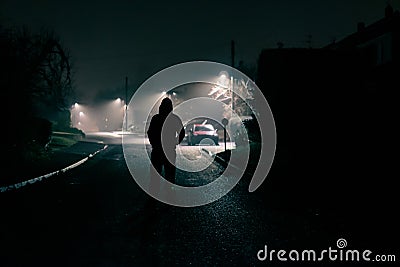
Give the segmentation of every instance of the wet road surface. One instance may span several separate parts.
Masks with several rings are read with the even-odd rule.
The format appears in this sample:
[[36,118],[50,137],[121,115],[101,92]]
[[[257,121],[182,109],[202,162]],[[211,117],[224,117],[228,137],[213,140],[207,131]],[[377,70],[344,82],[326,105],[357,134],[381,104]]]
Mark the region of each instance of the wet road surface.
[[[252,266],[256,265],[265,266],[266,262],[257,261],[257,252],[266,245],[275,249],[310,248],[334,246],[337,239],[348,231],[341,220],[333,215],[320,213],[316,210],[306,208],[300,211],[296,209],[279,205],[279,198],[271,197],[261,190],[257,193],[250,194],[247,190],[250,177],[245,177],[226,195],[217,201],[204,206],[193,208],[183,208],[166,205],[151,198],[132,179],[125,162],[121,144],[110,144],[109,148],[81,166],[57,178],[13,192],[0,195],[1,218],[0,223],[0,248],[1,266],[217,266]],[[224,172],[224,167],[215,161],[210,160],[210,156],[198,147],[182,147],[179,153],[190,159],[201,157],[212,163],[200,174],[177,171],[177,183],[189,186],[196,186],[210,182]],[[129,148],[133,157],[138,145],[133,141]],[[284,266],[277,262],[269,262],[267,266]]]

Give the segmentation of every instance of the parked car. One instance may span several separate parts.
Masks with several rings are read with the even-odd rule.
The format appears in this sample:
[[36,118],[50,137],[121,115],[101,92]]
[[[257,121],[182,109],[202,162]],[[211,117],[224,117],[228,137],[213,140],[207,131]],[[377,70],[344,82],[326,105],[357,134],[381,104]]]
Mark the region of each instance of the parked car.
[[194,145],[198,144],[204,139],[208,138],[212,140],[213,140],[214,144],[217,145],[219,144],[219,137],[217,131],[217,129],[214,129],[213,125],[209,124],[193,124],[193,125],[189,130],[188,136],[187,137],[188,145]]

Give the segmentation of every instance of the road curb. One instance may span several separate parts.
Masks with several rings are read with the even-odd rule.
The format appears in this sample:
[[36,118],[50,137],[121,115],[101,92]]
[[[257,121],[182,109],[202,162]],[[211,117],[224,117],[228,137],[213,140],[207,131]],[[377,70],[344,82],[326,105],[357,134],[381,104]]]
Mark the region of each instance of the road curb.
[[88,160],[93,157],[97,154],[106,149],[107,149],[108,145],[105,145],[104,147],[98,150],[84,158],[66,167],[56,171],[34,178],[25,181],[10,185],[6,186],[0,187],[0,193],[18,189],[27,185],[33,184],[52,177],[58,175],[62,174],[70,170],[79,166],[84,163]]
[[[228,161],[227,161],[217,154],[213,154],[213,153],[204,148],[201,149],[206,153],[211,154],[216,157],[214,158],[215,160],[216,161],[222,165],[226,168],[229,165],[234,168],[238,170],[242,170],[239,167],[233,164]],[[247,175],[251,177],[252,177],[253,174],[247,171],[247,166],[249,165],[246,165],[246,169],[244,171],[243,175]]]
[[[215,154],[214,154],[210,151],[204,148],[201,149],[207,154],[212,155],[216,157],[214,159],[219,163],[225,167],[227,167],[229,163],[224,159],[217,154],[219,153]],[[232,164],[231,164],[233,167],[239,169],[239,168]]]

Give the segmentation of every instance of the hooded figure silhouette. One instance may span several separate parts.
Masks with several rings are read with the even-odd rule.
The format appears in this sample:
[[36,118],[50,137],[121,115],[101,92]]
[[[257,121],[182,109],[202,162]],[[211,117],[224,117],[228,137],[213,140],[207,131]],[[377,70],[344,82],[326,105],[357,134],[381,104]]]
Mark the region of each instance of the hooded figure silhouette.
[[[176,115],[172,113],[173,107],[172,100],[164,97],[159,108],[159,113],[152,117],[147,134],[152,147],[151,158],[151,162],[156,172],[161,175],[164,167],[164,178],[170,182],[175,184],[175,175],[176,169],[175,165],[176,155],[176,145],[182,142],[185,135],[185,133],[181,119]],[[154,175],[152,175],[153,179]]]

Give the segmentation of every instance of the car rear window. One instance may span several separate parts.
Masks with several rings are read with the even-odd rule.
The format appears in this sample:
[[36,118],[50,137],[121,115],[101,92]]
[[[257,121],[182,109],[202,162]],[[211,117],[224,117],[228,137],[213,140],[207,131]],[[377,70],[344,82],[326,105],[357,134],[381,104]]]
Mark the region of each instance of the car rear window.
[[212,125],[203,125],[199,126],[195,126],[195,129],[193,130],[198,131],[213,131],[214,129]]

